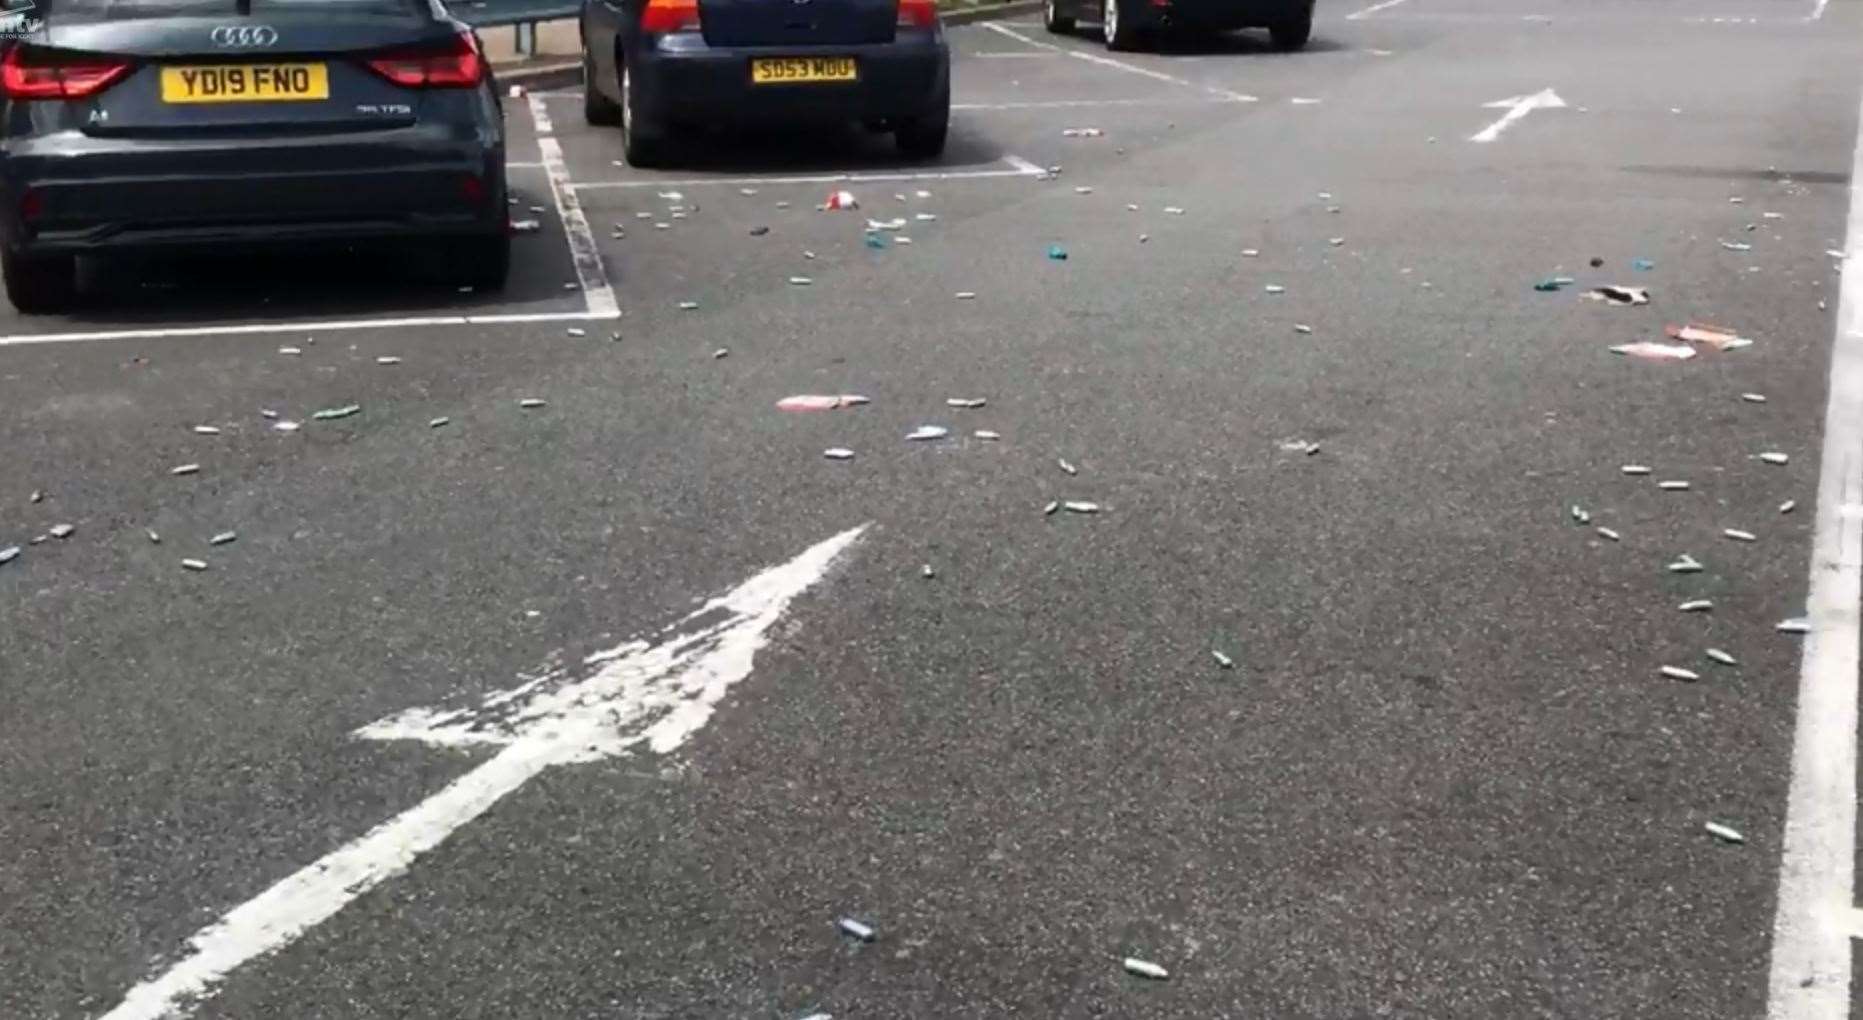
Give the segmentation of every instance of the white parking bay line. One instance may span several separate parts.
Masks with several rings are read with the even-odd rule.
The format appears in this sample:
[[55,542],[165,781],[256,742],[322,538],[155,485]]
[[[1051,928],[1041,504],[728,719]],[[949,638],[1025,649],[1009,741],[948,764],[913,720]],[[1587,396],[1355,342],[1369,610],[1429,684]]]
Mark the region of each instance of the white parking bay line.
[[[1847,1020],[1850,1015],[1857,804],[1859,598],[1863,590],[1863,406],[1863,271],[1853,262],[1843,268],[1823,440],[1806,610],[1810,628],[1802,651],[1795,734],[1772,947],[1767,1016],[1771,1020]],[[1860,107],[1844,250],[1863,242],[1863,111]]]
[[1033,109],[1052,109],[1108,107],[1171,106],[1221,105],[1242,102],[1238,100],[1210,96],[1206,97],[1187,97],[1164,99],[1099,99],[1032,101],[991,103],[954,103],[951,108],[955,112],[1003,111]]
[[678,179],[650,179],[580,182],[569,186],[575,191],[616,188],[663,187],[692,187],[708,185],[766,185],[800,183],[852,183],[897,181],[982,179],[1036,176],[1044,172],[1040,167],[1012,154],[1003,158],[1013,169],[879,173],[846,172],[842,173],[760,177],[742,177],[738,176]]
[[619,313],[571,312],[446,315],[391,318],[259,323],[188,327],[127,329],[56,333],[0,335],[0,347],[21,345],[126,340],[176,339],[193,337],[277,334],[285,333],[310,334],[370,329],[579,321],[616,318]]
[[1199,89],[1224,99],[1236,102],[1256,102],[1258,97],[1198,83],[1108,57],[1040,41],[997,22],[983,22],[982,27],[1038,48],[1063,54],[1078,59],[1180,86]]
[[1360,20],[1380,11],[1393,7],[1405,2],[1407,0],[1382,0],[1382,1],[1348,15],[1346,20]]
[[563,224],[581,289],[590,314],[603,317],[619,316],[618,303],[603,266],[600,253],[569,177],[559,142],[553,135],[553,125],[543,99],[532,93],[527,99],[538,136],[536,140],[560,220]]

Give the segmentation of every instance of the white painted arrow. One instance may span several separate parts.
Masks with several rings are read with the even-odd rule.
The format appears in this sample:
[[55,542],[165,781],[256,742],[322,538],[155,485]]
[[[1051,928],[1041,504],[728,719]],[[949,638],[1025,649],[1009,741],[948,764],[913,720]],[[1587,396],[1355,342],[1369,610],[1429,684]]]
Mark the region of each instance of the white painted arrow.
[[730,687],[750,674],[754,657],[792,600],[824,576],[837,557],[865,531],[865,524],[821,542],[789,562],[770,568],[708,603],[662,633],[659,645],[635,640],[589,657],[584,665],[600,667],[576,682],[558,672],[485,697],[476,708],[445,711],[419,708],[363,727],[356,735],[373,739],[415,739],[443,747],[499,745],[499,752],[429,798],[284,879],[195,934],[188,942],[188,955],[166,971],[134,987],[102,1020],[153,1020],[180,1015],[216,991],[220,981],[240,964],[283,948],[363,894],[407,869],[413,861],[548,767],[632,753],[640,744],[661,755],[677,748],[704,725]]
[[1533,95],[1513,97],[1483,104],[1485,108],[1507,108],[1508,112],[1498,120],[1470,138],[1474,142],[1483,143],[1495,141],[1504,130],[1536,109],[1563,108],[1567,105],[1550,87]]

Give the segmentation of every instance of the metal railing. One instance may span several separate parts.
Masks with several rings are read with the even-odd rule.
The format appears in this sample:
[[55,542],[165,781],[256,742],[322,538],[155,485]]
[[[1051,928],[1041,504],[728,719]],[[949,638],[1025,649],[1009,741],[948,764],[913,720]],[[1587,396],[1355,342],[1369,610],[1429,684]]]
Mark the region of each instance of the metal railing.
[[578,17],[581,5],[576,0],[458,0],[447,5],[453,15],[477,28],[514,26],[516,34],[515,52],[525,57],[536,53],[536,26],[539,22]]

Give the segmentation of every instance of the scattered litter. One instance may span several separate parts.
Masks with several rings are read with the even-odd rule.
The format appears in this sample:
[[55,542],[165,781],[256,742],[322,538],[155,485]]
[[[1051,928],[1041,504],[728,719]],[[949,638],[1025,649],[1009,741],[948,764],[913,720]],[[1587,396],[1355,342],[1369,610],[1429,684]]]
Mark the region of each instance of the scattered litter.
[[1249,248],[1241,251],[1242,257],[1249,258],[1254,258],[1259,257],[1260,253],[1259,249]]
[[378,356],[375,360],[378,365],[389,366],[398,365],[402,363],[402,358],[395,356]]
[[1650,299],[1646,288],[1615,285],[1596,287],[1585,295],[1590,299],[1622,306],[1639,306],[1648,304]]
[[1346,239],[1342,237],[1336,237],[1328,239],[1328,244],[1333,247],[1339,247],[1344,245]]
[[776,403],[777,410],[793,412],[822,411],[862,405],[870,402],[868,397],[856,395],[844,394],[842,395],[797,395],[784,398]]
[[279,412],[271,409],[261,409],[259,412],[262,418],[269,420],[275,420],[279,418]]
[[1169,206],[1163,207],[1163,212],[1169,215],[1185,215],[1185,209],[1181,207]]
[[1226,670],[1233,669],[1235,664],[1233,659],[1219,650],[1212,649],[1212,655],[1219,667]]
[[739,189],[739,193],[747,197],[756,195],[758,193],[758,189],[751,187],[744,187]]
[[285,420],[281,420],[274,423],[272,427],[275,431],[290,433],[297,431],[301,428],[301,423],[295,421]]
[[358,414],[361,409],[360,405],[353,404],[319,410],[313,413],[312,418],[316,420],[335,420],[349,417]]
[[[217,427],[205,425],[197,425],[192,427],[193,434],[211,436],[221,434],[221,430]],[[31,502],[39,502],[38,498],[34,498]]]
[[779,200],[775,205],[776,208],[780,210],[785,210],[790,208],[791,203],[785,200]]
[[644,220],[651,219],[653,215],[651,212],[643,211],[635,213],[635,218],[638,220]]
[[1133,212],[1137,212],[1140,208],[1138,204],[1129,203],[1126,207],[1127,211]]
[[1729,199],[1729,204],[1744,204],[1744,198],[1737,196],[1731,196]]
[[659,193],[657,197],[670,202],[682,202],[684,198],[683,193],[676,191],[663,192]]
[[1795,508],[1797,503],[1793,500],[1787,500],[1778,506],[1778,512],[1782,514],[1790,514]]
[[1137,239],[1140,244],[1148,243],[1150,239],[1149,234],[1141,233]]
[[1579,524],[1589,524],[1591,520],[1591,516],[1588,511],[1575,504],[1570,509],[1570,514],[1573,520]]
[[1063,508],[1069,512],[1083,514],[1091,514],[1098,513],[1101,508],[1097,503],[1085,501],[1067,501],[1062,504]]
[[678,308],[685,311],[696,310],[699,308],[699,303],[695,301],[683,301],[678,303]]
[[947,398],[945,402],[947,406],[964,409],[974,409],[986,406],[987,401],[983,398]]
[[1050,245],[1047,250],[1047,257],[1051,260],[1060,261],[1064,261],[1068,259],[1068,254],[1066,250],[1059,245]]
[[1719,242],[1722,248],[1729,251],[1740,252],[1752,251],[1752,245],[1745,242],[1736,242],[1723,240]]
[[1330,201],[1334,197],[1332,193],[1326,191],[1322,191],[1317,194],[1317,198],[1322,201]]
[[450,424],[450,418],[446,417],[437,417],[430,420],[429,425],[430,428],[440,428]]
[[1299,439],[1282,440],[1277,446],[1284,452],[1299,453],[1311,457],[1320,451],[1320,445],[1316,442]]
[[44,493],[39,490],[35,490],[29,494],[29,503],[36,504],[41,503],[44,498]]
[[1085,195],[1091,194],[1093,190],[1091,187],[1085,186],[1077,186],[1074,190],[1076,194]]
[[750,236],[764,236],[770,233],[770,228],[766,225],[760,225],[750,228],[749,233]]
[[1697,573],[1702,571],[1704,565],[1687,554],[1683,554],[1676,560],[1667,565],[1668,572],[1676,573]]
[[722,359],[728,357],[730,352],[728,348],[721,348],[715,349],[711,356],[715,359]]
[[200,465],[196,463],[184,464],[171,468],[171,475],[180,476],[197,474],[200,470]]
[[507,94],[509,98],[521,98],[524,94],[524,87],[521,85],[511,85]]
[[1313,330],[1310,325],[1296,323],[1293,327],[1296,333],[1304,335],[1312,334]]
[[1306,97],[1291,97],[1289,102],[1293,105],[1312,105],[1320,103],[1322,100],[1318,98]]
[[1793,634],[1808,634],[1811,629],[1809,620],[1805,618],[1793,618],[1781,622],[1774,628],[1779,632]]
[[1614,353],[1652,360],[1687,360],[1696,356],[1697,352],[1694,348],[1683,344],[1667,344],[1645,341],[1630,344],[1613,346],[1609,349]]
[[1621,541],[1621,537],[1619,533],[1614,530],[1607,527],[1600,526],[1595,528],[1595,532],[1602,537],[1610,541],[1615,542]]
[[1739,541],[1748,542],[1753,542],[1757,541],[1757,536],[1749,532],[1737,529],[1723,529],[1723,535],[1728,538]]
[[159,533],[152,529],[145,529],[146,536],[151,544],[161,544],[161,539]]
[[822,211],[836,211],[855,210],[859,208],[858,199],[849,191],[837,191],[830,194],[822,206],[820,207]]
[[1651,271],[1655,268],[1655,262],[1647,258],[1636,258],[1631,261],[1632,270],[1644,272]]
[[1702,599],[1685,602],[1678,606],[1678,610],[1682,612],[1704,612],[1712,610],[1713,604],[1711,600]]
[[945,427],[929,425],[924,425],[915,429],[904,438],[910,441],[923,441],[944,439],[950,431]]
[[1125,958],[1122,965],[1126,971],[1135,975],[1155,980],[1166,980],[1169,972],[1163,967],[1151,962],[1136,958]]
[[1769,220],[1776,220],[1785,218],[1783,213],[1771,211],[1762,212],[1762,218]]
[[920,189],[915,191],[914,196],[919,199],[928,199],[932,197],[932,193],[927,190]]
[[867,227],[868,231],[898,231],[905,228],[907,221],[901,217],[889,220],[881,220],[867,219]]
[[655,222],[653,225],[656,230],[670,230],[670,224],[662,221],[663,222]]
[[302,354],[302,350],[294,346],[282,346],[278,348],[278,354],[289,356],[298,356]]
[[977,295],[975,292],[967,291],[960,291],[955,294],[956,300],[974,300]]
[[1064,137],[1077,138],[1094,138],[1103,137],[1104,132],[1098,128],[1065,128],[1062,133]]
[[1606,261],[1601,257],[1594,256],[1589,261],[1589,265],[1593,268],[1602,268]]
[[1556,292],[1577,282],[1574,278],[1561,276],[1544,279],[1534,284],[1534,290],[1542,292]]
[[812,278],[805,276],[792,276],[788,278],[788,283],[793,286],[810,286],[813,282]]
[[1274,284],[1270,284],[1265,286],[1266,293],[1273,295],[1285,293],[1285,286]]
[[1722,351],[1734,350],[1750,346],[1753,341],[1739,336],[1736,332],[1728,328],[1701,323],[1690,323],[1681,327],[1671,324],[1665,326],[1665,333],[1672,338],[1693,343],[1701,343]]
[[180,561],[180,564],[184,569],[192,571],[204,571],[208,569],[208,565],[204,560],[189,558]]
[[1752,403],[1764,403],[1768,401],[1764,394],[1750,392],[1741,394],[1741,400]]
[[932,222],[936,221],[938,217],[934,214],[928,213],[919,213],[914,216],[915,221],[922,222]]
[[977,430],[972,433],[974,437],[980,440],[991,441],[998,441],[1001,437],[999,433],[991,430]]
[[824,450],[823,456],[829,459],[836,460],[851,460],[854,456],[854,452],[849,449],[836,447]]
[[1057,464],[1060,469],[1065,473],[1071,476],[1077,475],[1078,471],[1077,467],[1065,459],[1058,459]]
[[875,932],[871,927],[849,918],[842,918],[838,923],[840,930],[844,933],[863,942],[871,942],[875,940]]
[[1339,214],[1343,211],[1341,206],[1334,205],[1327,207],[1326,211],[1330,214]]
[[895,238],[895,242],[900,245],[908,246],[913,243],[913,239],[908,236],[900,235]]
[[1666,491],[1686,491],[1690,489],[1690,483],[1683,480],[1665,480],[1659,482],[1659,488]]
[[1709,821],[1704,824],[1704,828],[1708,833],[1725,842],[1733,844],[1744,844],[1745,838],[1743,834],[1732,828],[1716,822]]
[[1697,673],[1683,668],[1665,665],[1659,669],[1663,676],[1673,679],[1687,681],[1697,681],[1701,678]]
[[236,541],[237,537],[236,532],[230,531],[224,531],[216,534],[210,538],[209,543],[212,546],[216,546],[228,544]]
[[1782,452],[1769,451],[1758,454],[1758,459],[1766,463],[1774,465],[1786,465],[1789,461],[1789,456]]
[[870,231],[864,235],[864,242],[866,247],[877,250],[882,250],[888,247],[888,242],[886,237],[881,233]]
[[20,547],[16,545],[0,548],[0,564],[10,563],[20,555],[21,551]]
[[1044,506],[1043,515],[1052,515],[1059,510],[1061,504],[1057,501],[1051,501]]
[[522,409],[534,409],[546,406],[546,401],[539,398],[523,398],[518,401],[518,406]]
[[[688,214],[683,211],[674,211],[670,213],[670,218],[673,220],[682,220],[688,218]],[[574,289],[572,286],[565,289]]]
[[1707,648],[1704,654],[1712,660],[1723,665],[1732,666],[1737,666],[1738,662],[1732,655],[1722,650],[1715,648]]
[[67,523],[61,523],[52,526],[48,529],[48,533],[54,538],[61,540],[65,540],[75,532],[75,527]]
[[1622,466],[1621,471],[1624,475],[1637,476],[1646,476],[1651,474],[1651,470],[1648,466],[1635,464],[1627,464]]

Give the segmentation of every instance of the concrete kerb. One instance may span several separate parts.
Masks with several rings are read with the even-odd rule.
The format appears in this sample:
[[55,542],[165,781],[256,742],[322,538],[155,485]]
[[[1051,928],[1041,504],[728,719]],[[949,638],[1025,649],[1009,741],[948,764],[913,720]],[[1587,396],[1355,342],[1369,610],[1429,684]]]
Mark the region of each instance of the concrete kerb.
[[[518,66],[494,69],[500,88],[519,86],[528,91],[543,91],[570,88],[581,84],[581,67],[578,61],[531,66]],[[1044,0],[1013,0],[1008,3],[995,4],[971,10],[950,11],[943,14],[944,23],[949,27],[1021,16],[1042,11]]]

